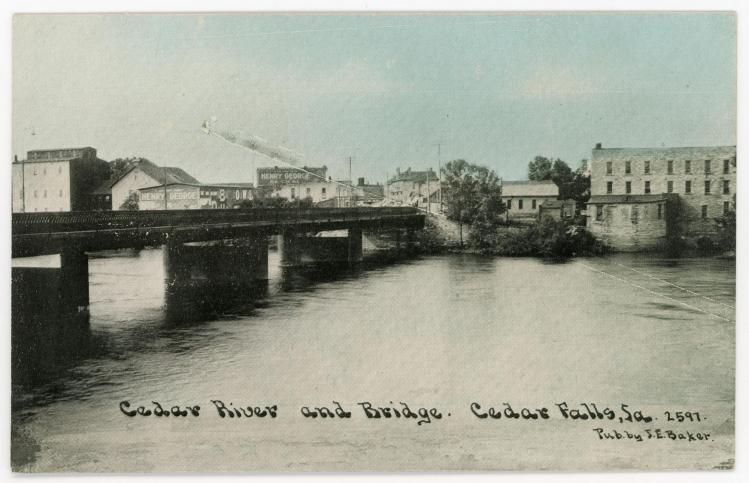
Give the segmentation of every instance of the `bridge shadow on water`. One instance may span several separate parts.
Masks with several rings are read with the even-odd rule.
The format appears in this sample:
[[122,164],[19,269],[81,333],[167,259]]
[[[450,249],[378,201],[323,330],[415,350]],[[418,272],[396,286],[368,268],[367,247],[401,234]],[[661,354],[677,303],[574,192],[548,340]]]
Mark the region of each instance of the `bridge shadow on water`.
[[202,277],[177,283],[164,280],[164,302],[162,308],[138,321],[119,324],[113,319],[102,327],[95,317],[92,321],[87,313],[64,315],[59,298],[59,271],[54,269],[24,269],[23,276],[14,276],[12,287],[12,402],[14,411],[30,406],[39,406],[65,396],[66,381],[76,377],[71,371],[87,360],[117,360],[148,351],[187,351],[210,343],[211,337],[221,332],[212,330],[208,322],[235,320],[254,316],[259,308],[269,308],[275,303],[292,303],[296,293],[308,293],[321,284],[360,277],[367,272],[410,261],[414,257],[387,251],[368,254],[357,264],[311,264],[289,267],[276,267],[269,281]]

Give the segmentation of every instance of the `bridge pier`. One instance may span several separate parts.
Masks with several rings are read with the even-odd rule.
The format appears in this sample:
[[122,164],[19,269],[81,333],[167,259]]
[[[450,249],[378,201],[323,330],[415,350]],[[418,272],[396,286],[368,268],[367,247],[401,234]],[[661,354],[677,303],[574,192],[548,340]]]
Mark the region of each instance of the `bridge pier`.
[[88,258],[83,249],[72,243],[68,243],[63,246],[60,255],[60,292],[61,308],[63,312],[76,314],[81,313],[88,313],[89,307],[89,291]]
[[214,283],[244,283],[268,280],[268,241],[266,236],[258,236],[253,238],[234,240],[228,244],[223,242],[212,242],[193,244],[185,244],[179,241],[171,240],[164,245],[164,263],[166,280],[169,286],[196,283],[203,281],[210,281]]
[[346,236],[315,236],[308,233],[301,233],[293,231],[287,231],[279,235],[278,244],[282,266],[298,266],[308,264],[330,263],[339,264],[347,263],[353,264],[361,261],[363,257],[362,248],[362,230],[358,228],[349,228]]

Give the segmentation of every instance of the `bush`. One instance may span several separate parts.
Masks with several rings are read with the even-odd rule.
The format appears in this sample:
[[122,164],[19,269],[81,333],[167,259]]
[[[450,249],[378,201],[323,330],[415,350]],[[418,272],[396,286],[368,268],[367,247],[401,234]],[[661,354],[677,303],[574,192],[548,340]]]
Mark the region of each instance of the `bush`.
[[544,218],[536,224],[524,227],[498,226],[490,236],[484,232],[480,238],[472,236],[473,246],[483,252],[507,256],[521,256],[570,257],[580,255],[591,255],[600,254],[606,251],[606,247],[584,228],[575,224],[563,221],[556,221],[550,218]]

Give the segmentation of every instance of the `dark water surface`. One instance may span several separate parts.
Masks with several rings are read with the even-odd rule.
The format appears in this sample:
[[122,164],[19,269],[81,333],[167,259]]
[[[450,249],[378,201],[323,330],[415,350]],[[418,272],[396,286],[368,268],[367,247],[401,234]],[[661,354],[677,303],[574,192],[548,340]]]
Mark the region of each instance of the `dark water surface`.
[[[431,257],[364,269],[320,273],[313,270],[280,270],[276,253],[270,254],[271,279],[267,285],[231,291],[220,288],[166,294],[161,250],[145,250],[128,255],[90,259],[90,328],[68,340],[59,334],[23,354],[14,370],[13,457],[15,469],[25,471],[155,471],[501,469],[704,468],[729,465],[733,455],[735,348],[735,262],[710,258],[663,259],[646,256],[618,256],[553,263],[537,260],[454,255]],[[572,406],[586,401],[618,409],[623,402],[658,419],[646,424],[563,420],[554,405],[564,401]],[[711,435],[707,442],[599,440],[595,427],[637,431],[659,428],[704,431]],[[443,417],[418,426],[415,419],[367,419],[357,403],[367,401],[379,406],[406,402],[413,409],[436,406]],[[473,401],[486,408],[507,402],[517,409],[551,407],[553,418],[541,421],[477,419],[469,409]],[[118,406],[124,399],[135,405],[200,405],[200,418],[125,417]],[[278,406],[278,418],[219,418],[211,399],[240,406]],[[330,406],[336,400],[354,414],[351,419],[306,420],[299,412],[300,406]],[[666,421],[665,411],[699,411],[704,420],[690,424]]]

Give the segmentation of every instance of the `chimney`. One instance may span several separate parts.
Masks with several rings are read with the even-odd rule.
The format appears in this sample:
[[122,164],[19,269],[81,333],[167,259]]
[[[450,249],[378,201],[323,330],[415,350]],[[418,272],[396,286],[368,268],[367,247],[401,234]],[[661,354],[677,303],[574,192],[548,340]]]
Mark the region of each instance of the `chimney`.
[[596,143],[595,148],[597,150],[603,149],[602,148],[602,143],[598,142],[600,143]]
[[16,155],[14,155],[14,162],[16,162],[17,164],[18,160],[18,156]]
[[359,179],[358,177],[358,186],[364,186],[365,182],[365,178],[364,177],[360,177]]

